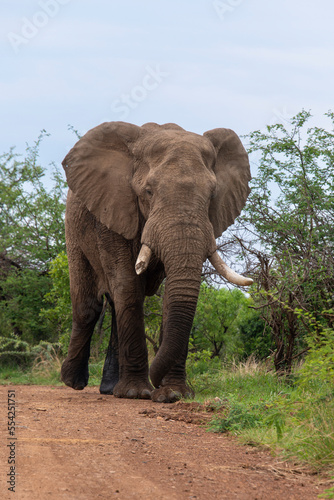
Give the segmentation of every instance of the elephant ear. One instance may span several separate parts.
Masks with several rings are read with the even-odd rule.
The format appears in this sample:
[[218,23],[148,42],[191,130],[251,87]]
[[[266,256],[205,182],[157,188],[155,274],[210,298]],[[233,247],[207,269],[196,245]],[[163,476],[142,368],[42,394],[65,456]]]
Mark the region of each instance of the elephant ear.
[[73,147],[62,162],[66,175],[69,187],[96,218],[110,229],[122,235],[128,239],[134,238],[137,233],[139,220],[136,196],[131,187],[134,160],[131,151],[131,146],[140,135],[140,127],[122,122],[110,122],[101,124],[87,132]]
[[218,128],[205,132],[203,135],[211,141],[216,151],[217,159],[213,168],[217,179],[217,191],[216,196],[212,199],[209,210],[209,217],[213,226],[215,238],[219,237],[234,221],[241,211],[245,204],[250,191],[248,184],[251,178],[248,155],[236,133],[229,129]]

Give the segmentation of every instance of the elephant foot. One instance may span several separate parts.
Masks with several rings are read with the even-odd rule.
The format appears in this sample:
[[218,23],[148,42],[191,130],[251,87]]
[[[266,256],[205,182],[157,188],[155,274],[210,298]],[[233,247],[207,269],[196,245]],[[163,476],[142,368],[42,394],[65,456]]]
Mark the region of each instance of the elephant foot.
[[141,380],[135,379],[129,380],[121,379],[116,385],[113,390],[114,396],[119,398],[140,399],[151,399],[151,395],[153,388],[149,381],[140,379]]
[[151,397],[152,401],[162,403],[173,403],[177,401],[182,398],[194,398],[194,391],[185,383],[178,384],[174,383],[172,384],[167,384],[160,387],[152,392]]
[[67,386],[71,387],[76,390],[83,390],[87,386],[89,377],[88,367],[88,363],[83,366],[78,367],[77,363],[65,359],[62,365],[61,372],[61,379]]
[[102,381],[101,379],[100,389],[99,389],[101,394],[107,394],[112,395],[114,391],[114,389],[119,380],[119,377],[118,368],[117,366],[117,371],[115,370],[108,370],[104,369],[103,372]]
[[114,389],[118,381],[118,377],[116,380],[110,380],[102,379],[99,390],[101,394],[104,394],[111,395],[114,393]]

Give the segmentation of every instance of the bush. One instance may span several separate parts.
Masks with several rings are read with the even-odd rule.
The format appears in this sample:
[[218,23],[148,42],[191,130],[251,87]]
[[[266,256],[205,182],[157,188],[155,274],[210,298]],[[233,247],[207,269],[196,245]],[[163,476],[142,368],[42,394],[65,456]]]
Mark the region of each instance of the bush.
[[219,357],[228,360],[243,357],[244,348],[241,333],[240,325],[252,304],[252,300],[248,298],[238,289],[229,290],[224,288],[209,287],[206,283],[202,283],[190,338],[190,352],[210,352],[210,358]]
[[61,347],[59,343],[51,343],[42,341],[38,344],[33,346],[12,334],[10,337],[0,337],[0,360],[2,366],[18,366],[25,367],[32,366],[34,362],[38,362],[42,359],[51,359],[61,353]]

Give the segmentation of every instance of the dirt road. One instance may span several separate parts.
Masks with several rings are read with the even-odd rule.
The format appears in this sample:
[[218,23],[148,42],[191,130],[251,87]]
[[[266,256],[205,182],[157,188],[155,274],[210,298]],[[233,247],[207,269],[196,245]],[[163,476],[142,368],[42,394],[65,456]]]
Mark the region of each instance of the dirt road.
[[[148,500],[201,499],[303,500],[314,499],[325,488],[318,485],[319,477],[293,472],[293,466],[284,464],[273,458],[266,452],[240,445],[231,437],[206,432],[205,428],[197,423],[204,415],[192,412],[193,407],[180,404],[174,405],[161,405],[150,401],[117,399],[112,396],[101,396],[96,388],[90,387],[79,393],[67,387],[1,386],[1,463],[0,498],[24,500],[49,499],[144,499]],[[9,438],[7,427],[7,402],[8,390],[15,390],[16,412],[16,424],[15,439]],[[15,458],[15,492],[8,491],[7,474],[11,472],[7,459],[11,456]]]

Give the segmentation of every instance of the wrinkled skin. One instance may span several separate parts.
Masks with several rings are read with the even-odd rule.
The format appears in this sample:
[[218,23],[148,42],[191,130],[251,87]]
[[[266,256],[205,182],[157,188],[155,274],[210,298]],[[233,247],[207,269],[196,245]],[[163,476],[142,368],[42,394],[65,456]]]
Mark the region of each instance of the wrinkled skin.
[[[120,397],[135,398],[149,398],[159,402],[169,402],[193,394],[186,382],[185,364],[188,350],[188,343],[199,292],[203,262],[216,251],[215,241],[240,213],[249,193],[248,183],[250,179],[248,157],[237,135],[229,129],[217,129],[207,132],[202,136],[188,132],[174,124],[161,125],[147,124],[141,127],[121,122],[112,122],[103,124],[88,132],[72,149],[63,161],[69,187],[66,215],[66,233],[73,313],[73,326],[68,355],[62,366],[62,381],[75,389],[83,389],[88,383],[88,364],[91,337],[102,308],[103,296],[107,296],[114,312],[112,334],[106,359],[100,391]],[[149,370],[144,326],[143,303],[145,296],[154,294],[166,276],[160,348]],[[136,275],[135,264],[142,244],[147,245],[152,252],[148,267],[142,274]]]

